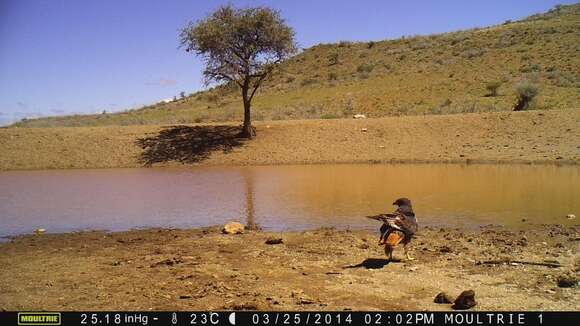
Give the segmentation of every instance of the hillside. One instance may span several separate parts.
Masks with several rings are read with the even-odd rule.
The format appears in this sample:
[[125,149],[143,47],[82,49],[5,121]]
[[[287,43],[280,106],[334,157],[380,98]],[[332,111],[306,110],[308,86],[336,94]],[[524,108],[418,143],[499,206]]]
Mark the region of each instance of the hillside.
[[[348,117],[355,113],[363,113],[370,117],[409,115],[505,111],[512,109],[516,98],[515,86],[524,79],[539,85],[541,91],[532,108],[541,110],[558,109],[576,109],[580,100],[580,4],[566,6],[559,6],[545,14],[535,15],[517,22],[507,22],[499,26],[428,36],[420,36],[375,42],[355,43],[321,44],[307,49],[283,63],[279,72],[270,78],[254,100],[253,119],[258,120],[317,119]],[[43,118],[19,122],[14,126],[27,127],[52,127],[192,123],[240,120],[242,115],[241,102],[236,89],[225,85],[205,92],[200,92],[171,103],[161,103],[121,113]],[[497,96],[489,96],[486,84],[494,81],[502,83]]]

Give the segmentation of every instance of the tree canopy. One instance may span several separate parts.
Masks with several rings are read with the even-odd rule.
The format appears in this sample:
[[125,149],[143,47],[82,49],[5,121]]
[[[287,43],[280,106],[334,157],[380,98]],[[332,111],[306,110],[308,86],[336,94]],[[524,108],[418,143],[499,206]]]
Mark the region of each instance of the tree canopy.
[[273,70],[277,64],[288,57],[296,51],[293,29],[287,25],[278,11],[264,7],[247,8],[239,9],[227,5],[219,8],[208,17],[200,21],[188,24],[180,33],[180,42],[187,52],[193,52],[203,58],[205,66],[203,73],[206,84],[213,82],[231,82],[237,84],[242,92],[244,108],[244,128],[242,133],[247,137],[251,137],[253,133],[251,126],[250,113],[251,102],[256,92],[266,78]]

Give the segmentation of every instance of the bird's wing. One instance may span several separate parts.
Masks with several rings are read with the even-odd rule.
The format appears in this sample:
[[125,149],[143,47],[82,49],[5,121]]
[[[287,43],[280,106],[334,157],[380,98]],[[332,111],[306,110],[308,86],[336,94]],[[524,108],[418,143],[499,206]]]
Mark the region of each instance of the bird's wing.
[[394,229],[403,230],[400,225],[399,218],[400,220],[400,214],[378,214],[380,215],[368,216],[366,217],[372,219],[376,220],[381,221],[389,227]]
[[396,217],[398,215],[396,214],[377,214],[379,215],[365,216],[368,218],[384,222],[390,218]]
[[414,216],[404,215],[405,214],[400,214],[395,220],[395,222],[399,229],[411,235],[417,232],[418,228],[418,226],[416,220]]

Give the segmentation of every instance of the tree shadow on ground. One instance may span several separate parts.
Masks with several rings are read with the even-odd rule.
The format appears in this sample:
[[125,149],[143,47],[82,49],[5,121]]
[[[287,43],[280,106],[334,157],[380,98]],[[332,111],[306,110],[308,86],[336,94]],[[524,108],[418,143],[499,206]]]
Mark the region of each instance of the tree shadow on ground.
[[246,138],[239,137],[240,131],[240,127],[234,126],[174,126],[166,127],[155,135],[138,139],[135,143],[143,149],[138,161],[146,166],[150,166],[156,163],[161,163],[173,161],[184,163],[196,163],[206,159],[210,156],[212,152],[221,151],[225,153],[232,151],[236,147],[242,146]]
[[393,260],[374,258],[369,258],[358,264],[346,266],[343,268],[359,268],[363,267],[367,269],[380,269],[382,268],[390,263],[395,263],[402,262],[398,259],[393,259]]

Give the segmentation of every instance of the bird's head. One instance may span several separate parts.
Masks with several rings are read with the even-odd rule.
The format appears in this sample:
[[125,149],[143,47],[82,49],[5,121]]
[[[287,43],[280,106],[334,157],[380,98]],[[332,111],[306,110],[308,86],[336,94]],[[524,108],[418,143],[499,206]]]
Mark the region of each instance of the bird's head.
[[411,206],[411,201],[407,198],[400,198],[394,201],[396,202],[393,202],[393,205],[400,206],[398,207],[405,206]]

